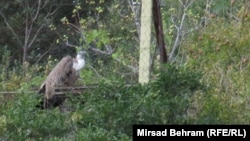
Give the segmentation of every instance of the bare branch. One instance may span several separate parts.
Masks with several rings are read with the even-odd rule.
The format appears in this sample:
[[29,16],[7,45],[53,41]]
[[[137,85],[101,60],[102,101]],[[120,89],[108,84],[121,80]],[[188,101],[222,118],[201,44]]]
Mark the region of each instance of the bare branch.
[[29,18],[27,13],[25,23],[25,35],[24,44],[23,48],[26,48],[29,40],[30,34],[30,32],[32,28],[32,25],[29,29]]
[[38,4],[35,15],[32,19],[32,23],[34,23],[34,22],[37,18],[39,14],[41,7],[40,8],[41,4],[41,0],[38,0]]
[[[28,47],[29,49],[31,46],[34,42],[41,30],[44,26],[44,24],[42,24],[36,32],[29,44]],[[32,27],[31,26],[31,28],[32,28]],[[31,30],[31,29],[30,28],[30,30]]]
[[96,74],[98,77],[102,77],[93,66],[89,65],[88,65]]
[[104,45],[108,53],[111,54],[113,53],[115,49],[112,49],[110,45],[105,45],[107,44]]
[[184,6],[184,4],[182,0],[178,0],[181,5]]
[[175,25],[176,29],[177,29],[177,33],[175,41],[173,47],[169,56],[170,63],[172,61],[175,53],[179,45],[179,41],[182,36],[183,36],[182,31],[183,25],[186,15],[185,10],[182,16],[181,22],[179,26]]
[[[43,57],[53,49],[53,48],[50,47],[47,51],[46,51],[39,57],[35,63],[36,64],[38,64]],[[53,46],[52,44],[51,46]]]
[[75,29],[75,31],[80,33],[82,31],[81,28],[76,25],[72,24],[73,23],[68,23],[68,25],[74,29]]
[[229,14],[227,15],[238,22],[242,20],[240,18],[236,16],[231,13],[227,13]]
[[47,5],[47,4],[49,0],[45,0],[47,1],[44,1],[43,5],[39,8],[42,9]]
[[89,48],[89,49],[97,53],[105,55],[111,55],[112,54],[114,50],[111,52],[102,51],[102,50],[92,47]]
[[140,37],[140,22],[139,15],[139,11],[141,4],[138,2],[133,2],[133,0],[128,0],[128,1],[130,8],[134,15],[133,18],[134,16],[134,21],[136,26],[138,37],[139,39]]
[[190,1],[192,2],[186,3],[188,4],[184,7],[187,9],[193,4],[194,0]]
[[194,27],[196,28],[186,30],[185,32],[184,29],[185,31],[184,26],[184,22],[186,18],[187,14],[186,15],[186,10],[193,4],[194,0],[189,1],[189,0],[186,1],[185,3],[181,0],[179,0],[180,4],[182,5],[184,9],[183,8],[183,13],[179,25],[175,22],[172,16],[171,17],[172,23],[173,23],[175,27],[177,32],[176,31],[176,36],[173,47],[169,56],[169,58],[170,62],[174,62],[175,58],[176,60],[177,55],[175,55],[177,50],[179,49],[180,42],[185,35],[198,29],[198,26]]
[[70,47],[77,48],[78,46],[70,44],[68,41],[69,40],[66,40],[65,45]]
[[12,33],[17,40],[17,42],[20,46],[21,48],[23,44],[22,43],[20,39],[14,30],[10,25],[7,20],[5,16],[2,12],[1,10],[0,13],[1,16],[4,20],[4,22],[8,28]]
[[192,28],[182,32],[183,36],[183,37],[187,34],[195,31],[199,29],[199,27],[197,26],[194,28]]
[[[57,7],[55,8],[51,6],[47,15],[46,14],[46,18],[53,15],[58,11],[59,7]],[[42,5],[41,9],[46,6],[46,5],[48,1],[49,0],[45,1],[43,7]]]
[[130,71],[131,69],[133,73],[137,73],[139,70],[139,68],[137,67],[135,67],[131,65],[127,65],[122,62],[124,61],[119,60],[121,59],[115,58],[113,59],[120,63],[124,66],[130,69]]
[[210,8],[213,2],[213,0],[206,0],[206,6],[205,11],[208,12],[210,11]]

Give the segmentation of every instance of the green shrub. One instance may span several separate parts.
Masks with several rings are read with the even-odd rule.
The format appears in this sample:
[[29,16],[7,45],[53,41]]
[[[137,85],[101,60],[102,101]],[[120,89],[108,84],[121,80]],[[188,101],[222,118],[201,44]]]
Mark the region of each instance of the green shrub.
[[11,103],[9,102],[5,110],[1,111],[2,114],[6,116],[7,122],[5,126],[6,130],[4,135],[4,139],[5,138],[9,140],[23,140],[35,138],[39,139],[40,138],[47,138],[51,136],[52,135],[58,135],[66,133],[66,132],[69,127],[70,126],[65,123],[65,116],[60,115],[60,114],[57,110],[45,111],[41,111],[37,109],[34,108],[37,103],[36,97],[32,94],[27,93],[23,93],[21,94],[17,94],[15,100]]
[[144,85],[136,84],[127,86],[124,81],[111,82],[103,82],[99,84],[99,87],[89,93],[85,93],[81,98],[85,100],[84,105],[78,107],[78,113],[82,115],[82,119],[79,122],[79,126],[85,127],[90,124],[104,129],[109,131],[114,129],[117,133],[121,132],[131,136],[132,134],[132,124],[183,124],[188,122],[187,111],[190,104],[190,99],[194,92],[198,90],[205,91],[205,87],[200,82],[201,74],[192,71],[184,67],[167,66],[160,71],[156,80]]
[[[202,75],[185,67],[178,67],[169,65],[162,68],[157,74],[157,78],[153,81],[145,85],[137,84],[126,84],[124,80],[108,81],[100,81],[98,88],[86,90],[83,94],[76,97],[70,96],[65,104],[75,110],[72,112],[60,113],[58,108],[47,110],[41,110],[34,108],[38,101],[36,94],[32,93],[25,93],[25,90],[30,88],[26,85],[22,85],[22,89],[23,93],[17,95],[13,101],[9,102],[1,112],[0,123],[1,127],[0,130],[5,131],[1,139],[14,140],[25,140],[29,139],[44,140],[132,140],[132,124],[181,124],[190,123],[190,118],[186,112],[191,105],[191,99],[197,91],[206,92],[204,85],[200,81]],[[36,83],[41,78],[34,78],[30,84]]]
[[[187,57],[187,64],[194,71],[203,71],[202,81],[211,86],[210,90],[203,94],[196,100],[199,106],[196,120],[192,121],[195,123],[214,124],[230,124],[249,123],[249,99],[248,101],[249,93],[249,70],[250,66],[249,61],[250,42],[249,22],[244,22],[244,20],[237,22],[233,20],[229,21],[223,18],[217,17],[212,19],[203,31],[198,32],[189,37],[183,44],[183,50]],[[246,9],[238,12],[239,16],[244,12],[248,18],[243,19],[249,19],[249,10]],[[247,10],[246,13],[243,11]]]

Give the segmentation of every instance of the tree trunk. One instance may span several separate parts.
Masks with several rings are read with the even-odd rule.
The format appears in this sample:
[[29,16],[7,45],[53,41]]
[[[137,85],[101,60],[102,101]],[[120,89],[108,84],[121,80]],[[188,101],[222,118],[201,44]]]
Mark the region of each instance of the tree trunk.
[[164,36],[163,32],[162,19],[160,9],[160,1],[158,0],[153,0],[153,17],[155,29],[156,35],[157,43],[160,53],[160,62],[163,63],[167,63],[167,57],[168,59],[165,47]]
[[139,68],[139,83],[145,84],[143,83],[148,83],[150,78],[150,44],[151,38],[150,40],[151,35],[151,31],[152,13],[152,1],[154,0],[143,0],[142,3],[141,16],[141,20],[140,39],[140,49]]
[[22,62],[24,66],[25,64],[26,62],[27,64],[27,54],[28,56],[27,50],[28,52],[27,46],[24,46],[23,49],[23,55]]

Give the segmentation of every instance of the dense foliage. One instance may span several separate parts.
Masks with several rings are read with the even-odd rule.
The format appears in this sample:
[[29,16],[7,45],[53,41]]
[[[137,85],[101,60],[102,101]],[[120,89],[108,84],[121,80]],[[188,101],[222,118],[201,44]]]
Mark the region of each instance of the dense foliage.
[[77,97],[70,96],[66,104],[75,110],[72,112],[60,113],[58,108],[50,110],[41,110],[34,107],[38,102],[37,95],[23,92],[19,95],[17,95],[14,101],[8,102],[2,107],[1,114],[1,128],[3,139],[6,138],[14,140],[33,139],[49,140],[60,139],[71,140],[77,138],[81,138],[81,140],[127,140],[131,139],[132,133],[132,124],[179,124],[190,123],[191,118],[188,111],[192,106],[191,99],[197,91],[206,93],[208,88],[200,82],[201,77],[200,73],[194,72],[185,67],[177,68],[173,66],[167,66],[159,72],[159,75],[156,80],[144,85],[136,84],[132,85],[128,85],[121,80],[111,82],[109,81],[103,81],[99,83],[97,88],[88,91]]
[[[123,1],[115,0],[110,1],[104,0],[76,0],[71,2],[64,0],[40,0],[34,1],[26,0],[0,1],[0,92],[0,140],[90,140],[122,140],[127,141],[132,139],[132,124],[249,124],[250,115],[249,107],[250,82],[249,77],[250,71],[249,59],[250,31],[250,3],[245,0],[205,0],[161,0],[161,7],[164,32],[167,52],[169,57],[168,64],[160,64],[153,29],[151,45],[151,78],[149,83],[144,85],[138,84],[139,35],[140,3],[132,0]],[[79,85],[97,84],[96,88],[85,91],[77,97],[69,96],[65,104],[74,111],[61,113],[58,108],[48,110],[41,110],[34,107],[39,100],[35,92],[50,71],[62,56],[67,54],[74,55],[77,50],[87,50],[87,64],[80,76]]]

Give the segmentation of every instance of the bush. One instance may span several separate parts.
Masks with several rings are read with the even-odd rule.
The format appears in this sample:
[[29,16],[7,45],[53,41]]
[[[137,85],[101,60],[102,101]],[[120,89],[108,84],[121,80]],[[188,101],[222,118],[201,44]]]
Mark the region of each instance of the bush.
[[58,135],[66,133],[69,126],[65,121],[66,117],[61,115],[60,114],[57,110],[47,111],[41,111],[37,109],[35,109],[35,105],[36,105],[38,101],[36,99],[33,94],[27,94],[23,93],[19,95],[16,95],[16,100],[12,103],[8,103],[5,110],[2,111],[2,114],[6,116],[7,120],[7,122],[5,126],[6,131],[3,137],[4,138],[12,140],[24,140],[30,138],[30,139],[35,138],[39,139],[40,138],[48,138],[52,135]]
[[[204,85],[200,82],[201,74],[184,67],[177,67],[169,65],[161,69],[157,74],[157,79],[145,85],[137,84],[127,84],[122,80],[112,81],[101,81],[97,88],[85,91],[82,95],[76,97],[70,96],[65,104],[70,105],[74,110],[73,112],[65,113],[60,113],[58,108],[50,110],[41,110],[34,108],[38,101],[36,94],[23,93],[17,96],[5,106],[1,112],[0,123],[1,127],[0,130],[5,131],[1,139],[14,140],[24,140],[28,139],[45,140],[112,140],[132,140],[132,124],[181,124],[190,123],[190,118],[187,113],[188,108],[191,106],[191,99],[196,91],[206,91]],[[29,87],[23,84],[23,91]]]
[[127,86],[122,80],[114,83],[107,82],[103,82],[99,84],[98,88],[90,92],[92,93],[81,95],[85,102],[83,106],[78,107],[78,111],[82,115],[82,120],[79,122],[81,126],[85,127],[90,124],[104,129],[109,131],[115,129],[115,132],[119,133],[120,132],[125,133],[130,136],[132,135],[132,124],[183,124],[188,122],[187,110],[190,104],[190,99],[196,90],[205,90],[205,87],[199,81],[202,75],[199,73],[193,72],[187,68],[183,67],[167,66],[160,71],[157,79],[156,80],[145,85],[136,84]]

